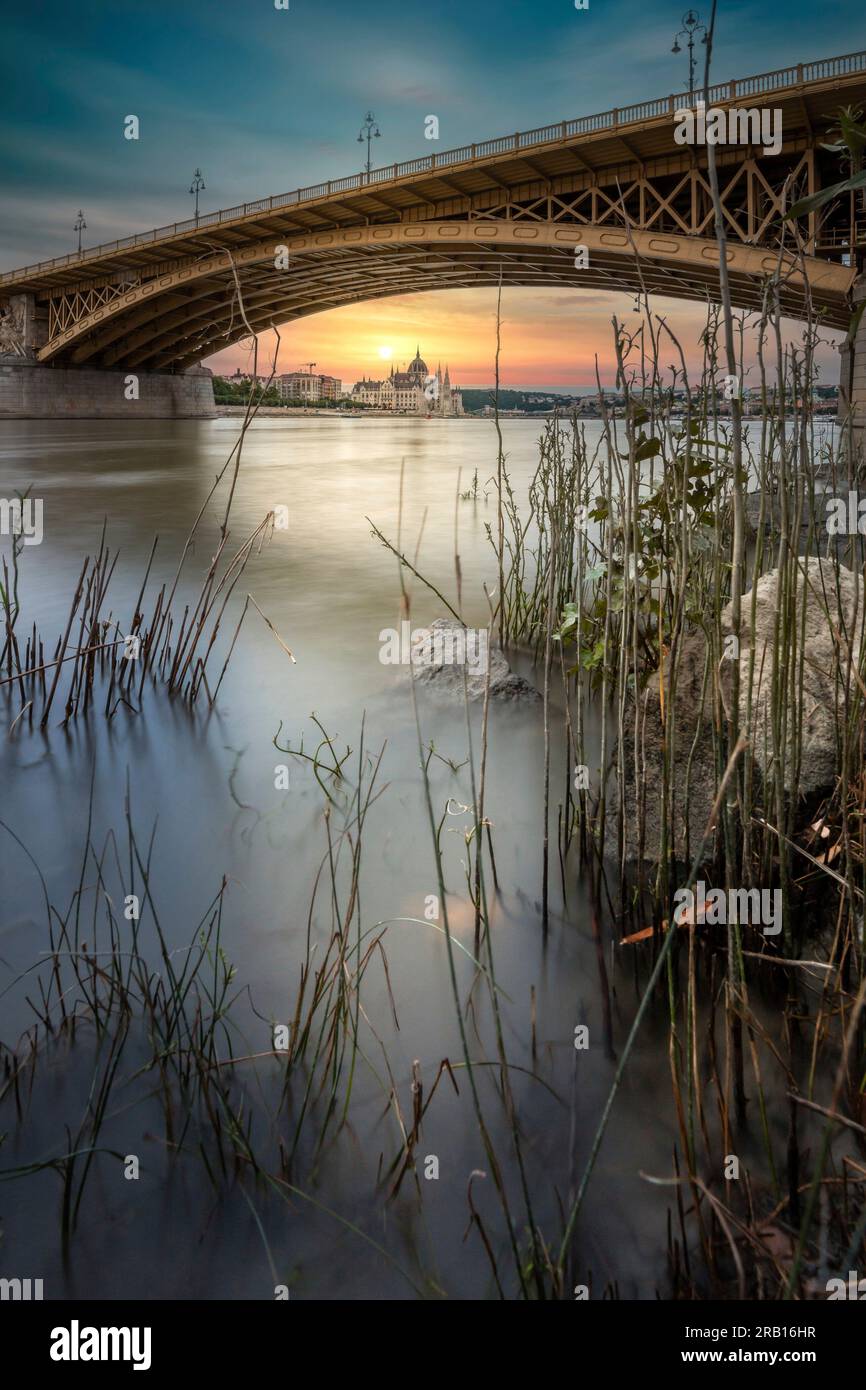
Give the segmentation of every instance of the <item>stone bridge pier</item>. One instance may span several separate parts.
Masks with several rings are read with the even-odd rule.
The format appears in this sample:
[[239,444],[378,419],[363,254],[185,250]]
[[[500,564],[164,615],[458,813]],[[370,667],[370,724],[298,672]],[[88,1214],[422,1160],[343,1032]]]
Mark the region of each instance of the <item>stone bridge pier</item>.
[[216,415],[211,372],[198,366],[175,372],[134,372],[121,368],[114,370],[80,368],[59,364],[46,365],[39,362],[38,355],[49,339],[49,310],[32,292],[9,295],[6,314],[0,325],[0,419],[209,418]]
[[9,310],[14,330],[19,334],[23,356],[34,357],[48,340],[48,310],[46,305],[38,305],[35,294],[25,293],[11,295],[9,299]]

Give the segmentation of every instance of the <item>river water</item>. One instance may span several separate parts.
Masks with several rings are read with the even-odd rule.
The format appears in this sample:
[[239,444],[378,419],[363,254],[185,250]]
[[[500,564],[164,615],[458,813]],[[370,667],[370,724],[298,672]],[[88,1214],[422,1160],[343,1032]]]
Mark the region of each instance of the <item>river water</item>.
[[[275,507],[287,507],[289,524],[251,559],[224,626],[230,634],[248,591],[294,654],[294,664],[255,610],[249,610],[213,714],[149,691],[140,714],[123,707],[109,723],[99,711],[60,728],[61,710],[44,736],[23,721],[7,736],[19,702],[0,701],[0,815],[37,862],[52,902],[67,904],[78,883],[92,781],[94,841],[122,834],[127,777],[134,823],[143,844],[154,831],[152,887],[167,939],[180,950],[227,875],[222,944],[242,986],[243,1053],[268,1050],[272,1020],[285,1019],[296,992],[313,882],[326,847],[322,794],[309,763],[278,753],[273,740],[310,750],[321,741],[312,714],[356,763],[363,717],[365,749],[384,754],[364,838],[360,909],[365,926],[390,921],[384,941],[396,1021],[383,968],[370,967],[360,994],[370,1027],[353,1094],[350,1127],[292,1176],[306,1197],[288,1206],[264,1190],[214,1192],[194,1158],[167,1154],[157,1110],[123,1101],[136,1053],[130,1050],[102,1137],[109,1149],[141,1157],[141,1179],[125,1183],[116,1160],[97,1161],[66,1264],[58,1246],[60,1183],[52,1170],[0,1186],[0,1272],[45,1278],[47,1297],[273,1297],[273,1269],[295,1298],[412,1297],[412,1290],[377,1242],[431,1294],[473,1299],[495,1296],[488,1260],[474,1231],[466,1239],[468,1175],[489,1168],[465,1086],[441,1085],[425,1118],[419,1153],[439,1159],[439,1180],[424,1182],[422,1214],[409,1183],[390,1204],[376,1178],[396,1151],[380,1039],[405,1112],[411,1113],[411,1067],[417,1059],[428,1090],[443,1059],[462,1059],[444,935],[425,921],[425,902],[438,891],[406,672],[380,662],[380,633],[400,620],[397,561],[371,534],[370,521],[396,542],[403,460],[403,547],[413,554],[423,524],[417,567],[455,606],[455,515],[465,621],[484,625],[497,568],[486,528],[495,526],[496,431],[490,422],[270,417],[254,422],[244,446],[230,527],[237,544]],[[583,1167],[616,1064],[604,1052],[597,964],[588,907],[569,865],[567,904],[562,904],[553,824],[552,921],[545,939],[540,917],[543,736],[540,706],[499,708],[492,714],[487,798],[500,882],[492,919],[504,1031],[537,1223],[554,1247],[562,1231],[560,1211]],[[0,497],[30,486],[44,502],[44,541],[25,549],[21,565],[22,631],[34,616],[45,633],[60,633],[83,556],[97,549],[104,521],[109,545],[120,552],[106,603],[122,621],[131,613],[155,535],[159,538],[148,594],[173,576],[185,538],[237,436],[236,419],[202,422],[17,422],[0,425]],[[646,1184],[640,1171],[668,1175],[674,1138],[665,1013],[650,1011],[622,1086],[578,1230],[577,1267],[597,1298],[614,1280],[621,1298],[650,1298],[663,1289],[668,1190]],[[424,696],[421,717],[437,819],[450,804],[442,835],[451,925],[457,939],[472,949],[472,915],[464,875],[470,798],[465,711]],[[0,830],[0,1037],[8,1048],[33,1021],[27,984],[10,985],[47,949],[42,888],[22,845]],[[51,1055],[30,1100],[20,1139],[8,1099],[0,1112],[3,1168],[65,1152],[64,1124],[75,1133],[85,1109],[93,1059],[82,1041]],[[537,462],[538,421],[503,422],[508,468],[520,497]],[[614,1041],[621,1048],[640,995],[630,965],[611,956]],[[208,508],[184,582],[189,598],[214,554],[225,491]],[[510,1191],[518,1189],[492,1067],[478,1081]],[[474,1197],[505,1267],[508,1257],[490,1178],[476,1180]],[[491,1057],[489,1002],[464,1013],[474,1055]],[[418,624],[444,613],[441,601],[415,581],[411,617]],[[475,970],[458,951],[459,984],[465,1006]],[[589,1051],[572,1046],[578,1024],[589,1025]],[[554,767],[553,816],[562,797],[562,764]],[[531,991],[537,998],[536,1058],[531,1047]],[[275,787],[275,766],[289,765],[289,790]],[[478,500],[456,501],[477,474]],[[540,685],[541,674],[518,660],[519,669]],[[90,903],[96,887],[88,872],[83,892]],[[328,924],[319,903],[313,933]]]

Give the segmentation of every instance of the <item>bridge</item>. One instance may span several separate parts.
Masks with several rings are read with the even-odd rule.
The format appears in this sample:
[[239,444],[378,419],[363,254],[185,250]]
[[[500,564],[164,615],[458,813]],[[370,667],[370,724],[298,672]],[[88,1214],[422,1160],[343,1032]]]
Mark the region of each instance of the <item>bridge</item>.
[[[336,307],[414,291],[498,284],[622,290],[709,301],[718,296],[718,261],[706,148],[675,142],[675,113],[695,100],[683,92],[423,157],[217,212],[0,274],[3,345],[44,366],[177,374],[253,332]],[[734,304],[747,310],[760,307],[768,277],[779,274],[782,309],[800,318],[808,301],[825,326],[848,327],[859,261],[866,249],[866,219],[856,195],[850,194],[795,224],[781,220],[793,201],[841,179],[837,156],[821,148],[835,108],[866,103],[866,51],[716,84],[709,90],[710,107],[781,111],[782,146],[772,155],[756,144],[716,146]]]

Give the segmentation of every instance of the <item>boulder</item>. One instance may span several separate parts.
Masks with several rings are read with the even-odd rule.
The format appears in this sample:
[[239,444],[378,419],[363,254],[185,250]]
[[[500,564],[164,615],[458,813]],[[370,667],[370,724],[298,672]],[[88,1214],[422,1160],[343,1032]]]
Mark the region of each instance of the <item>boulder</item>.
[[[799,515],[799,529],[795,527],[797,516],[795,499],[791,500],[789,541],[802,555],[808,550],[814,551],[817,545],[837,557],[841,564],[862,563],[866,555],[866,537],[856,529],[857,503],[866,497],[862,484],[849,508],[850,494],[846,483],[840,482],[832,487],[828,478],[816,478],[811,489],[803,497]],[[764,496],[759,491],[746,494],[744,505],[744,516],[747,535],[755,542],[760,530],[766,546],[775,545],[782,532],[782,503],[779,493]],[[834,529],[831,525],[833,503],[842,500],[854,514],[855,522],[850,531]]]
[[[798,783],[800,795],[809,796],[832,789],[838,770],[838,720],[843,717],[842,695],[846,682],[855,680],[847,668],[859,659],[859,622],[863,609],[862,583],[858,574],[825,558],[797,559],[796,598],[793,607],[797,629],[795,692],[801,724],[801,759]],[[750,726],[746,728],[751,643],[752,591],[742,597],[740,633],[740,715],[743,729],[751,741],[755,762],[765,777],[772,771],[773,757],[771,721],[776,615],[780,602],[778,569],[760,577],[755,588],[754,666]],[[794,731],[789,724],[784,773],[786,789],[792,790],[795,771],[793,752]],[[790,675],[791,647],[783,647],[780,674]],[[721,614],[725,633],[733,633],[731,604]],[[803,661],[801,706],[799,663],[800,655]]]
[[533,685],[512,671],[502,652],[489,644],[486,629],[476,630],[468,629],[453,619],[440,618],[433,621],[428,628],[415,630],[412,635],[411,673],[415,681],[435,694],[449,699],[464,701],[464,667],[466,674],[465,688],[471,701],[484,700],[488,663],[490,678],[490,698],[499,703],[536,703],[542,698]]

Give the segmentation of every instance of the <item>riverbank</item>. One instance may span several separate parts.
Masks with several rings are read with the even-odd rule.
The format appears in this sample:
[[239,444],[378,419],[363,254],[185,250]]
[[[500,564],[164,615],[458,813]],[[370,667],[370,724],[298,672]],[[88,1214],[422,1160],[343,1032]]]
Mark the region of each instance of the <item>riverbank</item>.
[[[334,419],[380,419],[414,421],[424,424],[433,422],[450,424],[466,421],[489,423],[495,420],[495,413],[468,413],[458,417],[418,416],[413,414],[372,408],[361,411],[351,410],[319,409],[289,406],[285,407],[261,406],[254,411],[257,417],[311,417]],[[564,409],[555,411],[501,411],[499,421],[514,420],[544,421],[556,418],[571,420],[571,412]],[[222,405],[218,403],[215,409],[215,417],[244,418],[248,409],[242,405]],[[598,412],[585,410],[577,415],[578,424],[600,422],[602,418]],[[614,420],[623,420],[628,412],[622,407],[612,407],[607,418]],[[837,425],[836,414],[820,413],[815,418],[829,426]],[[679,413],[667,417],[669,424],[681,423],[685,417]],[[747,425],[751,419],[760,420],[760,414],[750,415],[743,416]]]
[[[334,419],[350,418],[355,419],[369,418],[415,420],[421,423],[438,422],[443,421],[443,417],[434,415],[422,416],[401,412],[371,408],[361,411],[346,409],[320,409],[291,406],[282,407],[274,406],[261,406],[256,409],[256,416],[285,417],[310,417]],[[247,409],[244,405],[216,404],[216,415],[235,418],[244,418]],[[481,417],[466,416],[446,417],[448,423]]]

